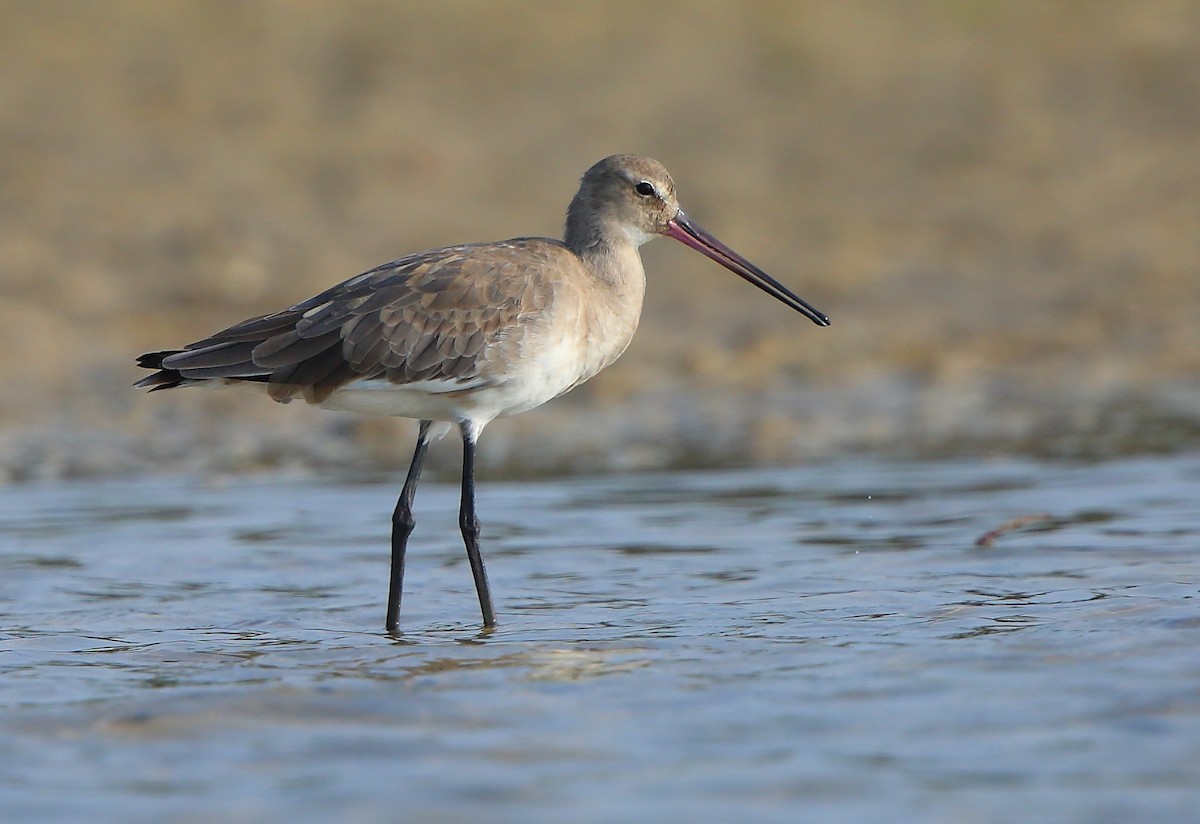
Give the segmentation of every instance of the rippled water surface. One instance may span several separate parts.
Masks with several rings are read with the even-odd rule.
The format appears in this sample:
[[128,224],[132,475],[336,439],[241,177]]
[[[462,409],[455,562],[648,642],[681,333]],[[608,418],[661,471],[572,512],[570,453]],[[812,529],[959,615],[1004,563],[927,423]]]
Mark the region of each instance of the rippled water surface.
[[[112,481],[12,487],[0,491],[0,805],[4,820],[223,821],[983,821],[1194,821],[1200,794],[1200,456],[1067,465],[1024,462],[828,463],[787,470],[620,476],[553,482],[480,484],[484,548],[501,625],[485,635],[456,529],[456,487],[429,483],[420,490],[400,639],[382,634],[388,519],[399,484],[289,479]],[[980,548],[975,539],[1016,517],[1044,515]]]

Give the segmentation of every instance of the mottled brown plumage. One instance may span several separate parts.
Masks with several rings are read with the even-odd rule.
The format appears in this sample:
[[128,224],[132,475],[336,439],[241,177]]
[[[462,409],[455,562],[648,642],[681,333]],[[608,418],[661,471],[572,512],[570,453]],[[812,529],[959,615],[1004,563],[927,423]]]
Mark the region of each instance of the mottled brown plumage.
[[338,389],[354,381],[380,378],[398,386],[423,381],[451,381],[466,389],[486,385],[493,377],[505,334],[550,307],[555,286],[550,276],[558,259],[572,254],[560,241],[524,237],[501,243],[457,246],[416,254],[384,264],[280,312],[249,319],[194,343],[142,365],[161,368],[169,374],[145,379],[140,384],[160,389],[210,379],[266,381],[270,397],[282,402],[300,396],[311,403],[323,403]]
[[282,311],[252,318],[180,349],[146,353],[137,365],[157,371],[135,384],[155,390],[198,384],[236,384],[262,387],[272,399],[285,403],[297,397],[328,408],[420,419],[421,423],[414,458],[393,518],[391,583],[386,627],[396,630],[407,538],[413,526],[411,504],[429,439],[458,424],[464,443],[463,491],[460,521],[486,627],[495,621],[478,542],[473,476],[475,443],[484,427],[496,417],[522,412],[570,390],[613,362],[625,350],[638,324],[645,284],[638,246],[657,235],[668,235],[698,250],[824,327],[827,318],[689,220],[679,207],[671,175],[655,160],[631,155],[613,155],[588,169],[568,209],[564,239],[531,238],[449,247],[406,256],[363,273]]

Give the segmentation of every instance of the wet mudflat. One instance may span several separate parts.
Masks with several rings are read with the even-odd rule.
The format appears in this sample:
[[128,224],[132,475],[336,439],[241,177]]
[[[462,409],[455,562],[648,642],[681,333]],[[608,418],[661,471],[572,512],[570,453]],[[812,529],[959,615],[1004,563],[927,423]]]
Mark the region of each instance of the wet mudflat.
[[[388,521],[400,478],[164,478],[32,484],[0,489],[0,807],[6,820],[219,821],[804,821],[1188,821],[1200,799],[1200,455],[1074,464],[1008,460],[919,462],[833,461],[789,469],[613,476],[544,482],[483,482],[479,492],[485,551],[501,626],[484,634],[456,527],[457,489],[431,482],[420,490],[399,639],[382,634]],[[1044,515],[980,548],[975,539],[1012,518]]]

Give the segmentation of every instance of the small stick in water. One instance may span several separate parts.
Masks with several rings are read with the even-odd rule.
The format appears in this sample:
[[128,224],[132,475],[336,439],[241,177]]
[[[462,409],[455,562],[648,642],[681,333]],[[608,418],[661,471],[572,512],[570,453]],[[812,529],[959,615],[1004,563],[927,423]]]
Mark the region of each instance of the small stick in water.
[[1037,524],[1052,521],[1053,517],[1048,514],[1042,513],[1022,516],[1009,520],[998,527],[983,534],[975,541],[975,545],[981,547],[990,547],[1000,537],[1006,533],[1024,528],[1032,524]]

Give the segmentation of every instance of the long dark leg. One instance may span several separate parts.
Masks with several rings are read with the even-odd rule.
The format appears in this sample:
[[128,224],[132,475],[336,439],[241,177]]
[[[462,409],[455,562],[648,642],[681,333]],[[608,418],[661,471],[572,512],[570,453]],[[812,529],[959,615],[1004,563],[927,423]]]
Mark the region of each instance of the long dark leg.
[[392,517],[391,554],[390,580],[386,619],[386,631],[393,633],[397,632],[405,562],[406,545],[415,525],[412,506],[424,459],[429,443],[429,429],[432,421],[421,420],[413,457],[404,485]]
[[480,524],[475,511],[475,492],[474,473],[476,434],[470,424],[464,422],[459,425],[463,440],[463,456],[462,487],[459,522],[478,596],[482,613],[484,627],[492,627],[496,624],[495,615],[483,560],[479,547]]

